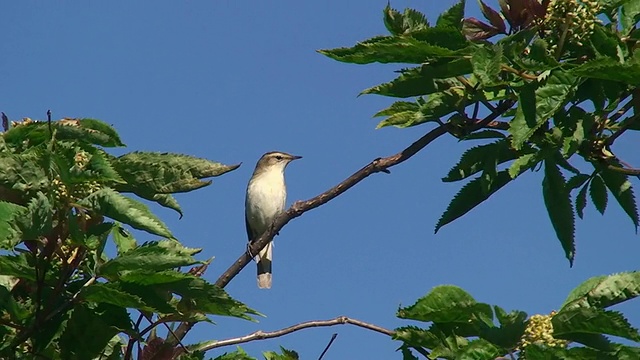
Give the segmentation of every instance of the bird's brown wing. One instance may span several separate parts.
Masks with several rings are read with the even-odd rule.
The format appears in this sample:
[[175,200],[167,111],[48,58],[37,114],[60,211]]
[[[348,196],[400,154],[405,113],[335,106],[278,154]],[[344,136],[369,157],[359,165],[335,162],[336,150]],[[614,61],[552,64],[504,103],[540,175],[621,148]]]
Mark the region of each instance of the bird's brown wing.
[[252,231],[246,214],[245,215],[245,222],[248,239],[249,242],[253,241],[254,235]]

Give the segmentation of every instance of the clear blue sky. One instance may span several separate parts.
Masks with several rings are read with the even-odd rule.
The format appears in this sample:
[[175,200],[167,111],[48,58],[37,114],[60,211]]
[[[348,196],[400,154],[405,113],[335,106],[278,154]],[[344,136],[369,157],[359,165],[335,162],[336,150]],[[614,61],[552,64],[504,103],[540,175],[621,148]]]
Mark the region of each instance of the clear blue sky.
[[[256,160],[265,152],[277,149],[305,157],[288,168],[289,203],[321,193],[377,157],[395,154],[430,129],[430,124],[403,130],[391,128],[376,130],[372,114],[391,103],[392,99],[374,96],[355,97],[362,89],[392,79],[394,66],[341,64],[314,52],[318,49],[345,46],[385,32],[381,15],[387,0],[327,1],[285,1],[274,2],[251,1],[58,2],[4,2],[0,7],[3,24],[0,34],[0,109],[14,119],[25,117],[44,119],[47,108],[59,117],[95,117],[115,125],[130,150],[183,152],[225,163],[244,163],[238,170],[215,180],[211,187],[178,196],[186,216],[181,220],[171,211],[155,208],[177,236],[186,246],[203,248],[201,259],[216,256],[205,277],[212,282],[245,250],[244,191]],[[589,206],[585,221],[578,221],[576,265],[570,269],[544,210],[539,173],[527,173],[466,216],[433,234],[434,224],[462,183],[446,184],[439,181],[468,145],[443,137],[389,174],[376,174],[332,202],[289,223],[276,239],[273,289],[257,290],[253,265],[247,268],[226,288],[231,295],[268,316],[257,324],[234,319],[214,318],[215,324],[200,324],[189,335],[188,342],[241,336],[259,329],[269,331],[304,321],[345,315],[392,329],[407,323],[394,318],[398,305],[409,305],[439,283],[462,286],[479,301],[536,314],[557,309],[571,289],[591,276],[637,269],[640,244],[632,225],[612,199],[604,218]],[[400,358],[396,343],[379,334],[348,326],[306,330],[286,337],[244,346],[252,356],[281,345],[299,351],[303,359],[316,359],[334,332],[340,334],[325,359],[365,358],[376,359]],[[431,21],[454,2],[393,1],[394,8],[415,7],[426,13]],[[627,151],[626,161],[640,167],[640,155],[631,151],[632,140],[621,139],[614,150]],[[640,307],[637,301],[620,306],[636,327],[640,325]],[[478,14],[474,1],[467,6],[470,14]],[[139,241],[154,238],[140,233]]]

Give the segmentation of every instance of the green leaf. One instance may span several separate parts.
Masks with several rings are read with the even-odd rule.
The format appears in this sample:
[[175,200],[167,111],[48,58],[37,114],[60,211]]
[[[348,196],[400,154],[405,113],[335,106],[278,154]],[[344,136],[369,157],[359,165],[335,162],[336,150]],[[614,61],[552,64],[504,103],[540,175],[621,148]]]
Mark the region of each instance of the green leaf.
[[392,339],[402,341],[410,346],[414,347],[419,346],[419,347],[432,348],[442,345],[442,339],[436,334],[429,330],[427,330],[413,326],[406,326],[395,329]]
[[150,233],[169,238],[173,238],[173,236],[165,224],[149,210],[147,206],[133,199],[124,196],[109,188],[102,188],[77,203],[105,216],[129,225],[137,229],[144,230]]
[[574,233],[575,229],[573,210],[568,190],[563,176],[556,163],[552,160],[547,159],[545,162],[545,176],[543,180],[543,195],[546,208],[557,236],[565,252],[566,257],[572,266],[575,253]]
[[498,306],[494,306],[494,311],[500,324],[500,328],[492,327],[485,330],[480,336],[480,337],[489,341],[494,344],[498,345],[505,348],[513,348],[518,345],[526,328],[527,314],[522,311],[512,311],[508,313]]
[[596,308],[578,308],[571,310],[563,310],[554,315],[552,318],[554,337],[572,340],[572,334],[578,334],[582,333],[589,334],[607,334],[624,338],[635,341],[640,341],[640,335],[619,312],[603,310]]
[[100,275],[109,278],[114,278],[128,271],[143,269],[147,271],[158,271],[200,263],[193,256],[201,251],[201,249],[187,248],[181,245],[178,241],[172,240],[165,240],[157,242],[149,242],[130,250],[107,262],[100,267]]
[[109,343],[114,336],[120,332],[125,332],[133,334],[133,327],[126,309],[106,304],[102,304],[92,308],[88,305],[82,305],[76,306],[59,341],[62,358],[69,359],[90,359],[97,358]]
[[32,256],[25,253],[21,253],[20,255],[6,255],[0,256],[0,275],[11,276],[17,278],[35,281],[36,277],[34,266],[27,261],[27,256]]
[[[397,78],[387,83],[382,84],[363,90],[360,94],[376,94],[386,96],[404,98],[431,94],[448,90],[455,90],[464,91],[464,86],[458,80],[452,79],[440,79],[438,74],[428,73],[423,73],[420,68],[414,68],[405,71]],[[452,108],[449,112],[457,110]]]
[[404,128],[417,125],[425,122],[424,117],[420,111],[406,111],[404,112],[400,112],[392,115],[383,120],[377,125],[377,129],[384,127],[391,126],[395,126],[399,128]]
[[586,181],[590,179],[590,176],[585,174],[577,174],[573,176],[568,180],[566,185],[568,190],[573,190],[583,185]]
[[126,191],[139,192],[144,194],[188,192],[209,185],[212,181],[203,181],[199,179],[218,176],[237,169],[240,165],[225,165],[204,159],[181,154],[146,152],[134,152],[121,156],[113,161],[113,166],[126,181],[127,185],[117,185],[116,189],[120,191]]
[[[588,183],[586,183],[579,192],[576,197],[576,212],[581,219],[583,219],[584,213],[584,208],[586,207],[587,201],[587,195]],[[568,185],[567,184],[567,188],[570,189]]]
[[225,353],[219,356],[212,360],[256,360],[256,358],[248,356],[248,354],[243,350],[242,350],[239,346],[236,351],[229,353]]
[[119,279],[124,283],[129,283],[135,286],[150,287],[154,289],[158,292],[166,291],[180,296],[180,301],[178,307],[181,313],[202,313],[226,316],[231,316],[250,320],[254,320],[248,315],[262,315],[242,303],[232,298],[221,288],[209,283],[200,277],[171,270],[152,272],[146,269],[126,273]]
[[269,352],[264,352],[263,354],[266,360],[298,360],[299,356],[297,352],[290,350],[288,350],[281,346],[280,348],[283,354],[279,354],[275,352],[267,351]]
[[453,29],[440,29],[430,28],[421,31],[422,35],[426,40],[419,40],[412,36],[379,36],[361,42],[350,48],[339,48],[318,50],[318,52],[335,60],[348,63],[367,64],[376,62],[383,63],[397,63],[420,64],[434,58],[456,56],[455,50],[460,49],[460,44],[465,42],[463,37]]
[[441,181],[448,182],[459,181],[477,173],[485,169],[485,166],[488,162],[500,164],[515,158],[516,154],[510,147],[509,140],[503,139],[492,143],[473,147],[463,153],[459,161]]
[[438,120],[442,117],[456,110],[460,104],[464,100],[462,91],[445,91],[439,93],[431,94],[426,102],[422,103],[419,112],[410,112],[400,113],[393,115],[379,123],[376,128],[380,128],[388,126],[394,126],[400,128],[404,128],[418,125],[426,122]]
[[604,214],[607,204],[607,190],[603,180],[600,176],[594,176],[590,184],[591,184],[589,190],[592,201],[597,210],[602,214]]
[[562,305],[561,310],[570,310],[580,307],[589,308],[594,307],[603,309],[640,296],[640,272],[626,272],[605,276],[597,276],[587,280],[571,291],[567,298]]
[[519,156],[511,165],[508,170],[510,177],[514,179],[526,171],[532,168],[538,164],[541,160],[540,151],[537,152],[525,153]]
[[464,17],[465,0],[461,0],[450,8],[441,14],[438,18],[436,23],[436,27],[452,27],[461,30],[462,28],[462,21]]
[[450,285],[441,285],[434,288],[425,296],[421,298],[414,304],[408,307],[400,308],[397,313],[398,318],[415,320],[425,322],[433,321],[439,323],[467,323],[478,316],[492,318],[493,314],[490,306],[486,304],[476,302],[469,294],[462,289],[458,287]]
[[439,220],[434,231],[436,232],[443,226],[453,221],[462,216],[487,199],[505,185],[512,180],[507,171],[499,171],[492,183],[488,192],[483,192],[483,181],[481,177],[475,178],[468,183],[456,194]]
[[27,208],[16,204],[0,200],[0,248],[8,250],[12,249],[21,241],[20,234],[14,219],[16,219],[26,212]]
[[456,359],[495,359],[504,353],[501,349],[484,339],[478,339],[471,341],[456,354]]
[[111,233],[119,255],[121,255],[137,247],[137,242],[131,233],[124,228],[118,224],[112,227]]
[[640,85],[640,55],[638,55],[634,58],[624,63],[621,63],[614,59],[606,57],[595,59],[587,62],[569,71],[573,75],[588,78],[617,81],[636,86]]
[[532,85],[526,86],[520,91],[519,98],[519,105],[515,116],[511,122],[509,131],[513,136],[512,141],[514,148],[520,149],[524,144],[535,132],[539,128],[551,118],[556,112],[564,107],[570,98],[578,83],[578,79],[567,72],[560,70],[553,70],[545,85],[538,87],[532,94]]
[[639,224],[639,219],[637,207],[631,183],[628,179],[628,176],[612,170],[604,169],[600,174],[605,184],[624,211],[625,211],[632,221],[637,232]]
[[13,193],[16,197],[20,197],[20,194],[16,194],[9,189],[24,193],[28,192],[43,191],[49,186],[49,181],[42,167],[39,163],[42,159],[42,152],[38,149],[30,149],[30,151],[22,154],[16,155],[5,153],[0,153],[0,167],[3,171],[0,171],[0,188],[9,193]]
[[[52,121],[51,128],[56,132],[56,140],[62,140],[81,141],[87,143],[108,147],[117,147],[124,146],[115,130],[107,124],[99,120],[93,119],[64,119],[57,121]],[[35,121],[30,123],[17,126],[8,131],[4,135],[5,142],[15,145],[19,145],[26,141],[32,146],[40,144],[50,139],[49,124],[43,121]]]
[[13,220],[19,229],[23,240],[36,240],[37,238],[50,232],[52,228],[52,223],[53,209],[47,197],[41,192],[37,192],[27,205],[27,211],[20,214],[15,218]]
[[473,66],[473,73],[480,83],[486,87],[490,87],[498,84],[502,82],[499,76],[501,71],[502,55],[502,47],[499,45],[488,45],[484,44],[474,49],[473,54],[471,58],[471,62]]
[[101,304],[110,304],[122,308],[133,308],[144,311],[153,312],[157,310],[147,305],[137,296],[122,291],[116,284],[110,283],[95,283],[90,286],[83,288],[79,296],[83,299]]
[[622,6],[621,11],[620,22],[622,26],[622,34],[628,34],[632,30],[640,19],[640,4],[636,1],[626,1]]
[[502,132],[494,130],[482,130],[470,134],[461,139],[465,141],[469,140],[488,139],[502,139],[506,138],[504,134]]
[[390,7],[389,2],[383,12],[385,25],[391,34],[396,35],[401,35],[428,28],[429,26],[427,19],[423,14],[416,10],[408,8],[402,14],[398,11]]
[[419,111],[420,107],[418,103],[414,102],[401,101],[397,101],[387,108],[380,111],[373,115],[373,117],[389,116],[394,115],[399,113],[412,112]]

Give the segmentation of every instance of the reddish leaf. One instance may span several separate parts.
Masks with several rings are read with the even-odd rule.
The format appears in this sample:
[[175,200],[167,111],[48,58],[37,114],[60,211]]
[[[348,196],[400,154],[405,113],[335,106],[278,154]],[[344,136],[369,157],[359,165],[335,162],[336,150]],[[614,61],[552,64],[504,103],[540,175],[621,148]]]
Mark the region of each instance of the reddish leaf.
[[472,17],[463,20],[463,26],[462,31],[465,36],[468,40],[483,40],[491,37],[501,32],[496,28],[477,19]]
[[490,22],[492,26],[496,28],[500,33],[506,33],[506,27],[504,21],[498,12],[487,5],[481,0],[479,0],[480,4],[481,10],[486,19]]

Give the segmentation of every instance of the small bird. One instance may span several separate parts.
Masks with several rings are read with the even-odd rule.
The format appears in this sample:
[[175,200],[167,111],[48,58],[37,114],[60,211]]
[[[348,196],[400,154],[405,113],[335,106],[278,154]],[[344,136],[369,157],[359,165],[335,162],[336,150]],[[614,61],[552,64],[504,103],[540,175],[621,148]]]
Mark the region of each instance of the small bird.
[[[264,154],[258,161],[247,188],[245,204],[245,218],[247,234],[250,244],[261,236],[272,224],[275,218],[285,209],[286,195],[286,187],[284,173],[286,167],[291,161],[302,158],[282,152],[275,151]],[[273,245],[271,241],[259,253],[254,259],[257,264],[257,282],[259,288],[271,288],[272,280],[272,259]]]

